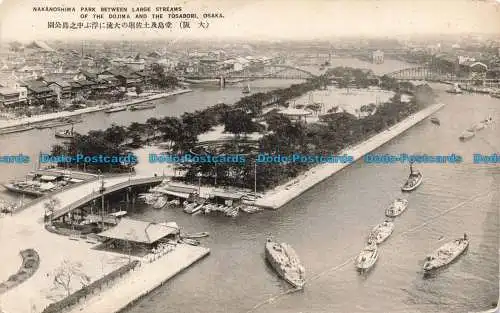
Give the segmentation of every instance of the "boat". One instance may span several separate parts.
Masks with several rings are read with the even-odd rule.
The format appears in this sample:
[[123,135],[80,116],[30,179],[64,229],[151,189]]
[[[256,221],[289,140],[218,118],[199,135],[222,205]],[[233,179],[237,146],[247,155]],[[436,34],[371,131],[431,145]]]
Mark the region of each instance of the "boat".
[[200,241],[193,239],[186,238],[182,238],[181,241],[183,243],[195,246],[198,246],[200,243]]
[[56,138],[60,138],[69,139],[74,138],[74,134],[73,127],[69,130],[56,131],[55,136]]
[[392,204],[386,209],[385,214],[388,217],[396,217],[402,214],[406,209],[408,205],[408,201],[407,199],[397,198],[398,199],[394,200]]
[[164,207],[167,203],[167,199],[164,197],[159,197],[153,205],[153,208],[158,209],[160,209]]
[[13,133],[28,131],[28,130],[32,130],[34,127],[29,125],[19,125],[21,126],[16,126],[8,127],[1,129],[0,130],[0,135],[8,134]]
[[202,204],[198,205],[196,204],[194,205],[188,206],[183,210],[184,212],[189,214],[193,214],[199,211],[203,208],[204,205]]
[[373,266],[376,262],[378,258],[378,248],[376,244],[374,243],[370,243],[372,244],[367,245],[360,253],[356,259],[356,263],[355,261],[356,266],[359,271],[364,272],[372,268]]
[[243,94],[248,94],[252,91],[250,91],[250,86],[248,85],[244,87],[242,91]]
[[463,141],[464,140],[470,139],[471,138],[475,136],[475,133],[471,131],[467,130],[463,132],[459,137],[459,139]]
[[410,191],[414,190],[421,184],[423,179],[423,175],[417,170],[414,171],[411,162],[410,164],[410,174],[407,180],[401,189],[403,190],[401,191]]
[[500,91],[496,91],[494,92],[490,92],[490,96],[495,98],[499,98],[500,100]]
[[392,233],[395,227],[394,223],[386,220],[383,223],[379,224],[373,228],[368,238],[368,243],[373,243],[380,244],[386,240]]
[[479,124],[475,124],[473,127],[474,131],[478,131],[483,129],[485,128],[485,124],[483,123],[477,123]]
[[440,120],[438,118],[434,117],[433,116],[430,120],[433,124],[440,125]]
[[124,106],[120,107],[111,108],[109,109],[104,111],[104,112],[110,114],[108,113],[113,113],[127,110],[128,109]]
[[147,104],[139,104],[130,106],[129,110],[130,109],[132,111],[141,110],[152,109],[156,107],[156,105],[154,104],[149,104],[145,103]]
[[449,264],[453,261],[464,252],[467,248],[469,244],[469,240],[466,233],[463,237],[447,243],[440,247],[427,257],[423,266],[424,273],[428,273],[431,271],[442,267]]
[[201,232],[197,233],[193,233],[191,234],[187,233],[182,235],[183,238],[187,238],[192,239],[208,237],[209,235],[209,233],[207,232]]
[[297,289],[303,289],[305,282],[305,270],[295,252],[291,246],[285,243],[278,244],[268,237],[265,247],[265,255],[266,259],[277,273],[281,277],[286,281]]
[[456,94],[461,94],[462,92],[462,91],[458,84],[454,84],[453,88],[452,88],[446,91],[449,93]]

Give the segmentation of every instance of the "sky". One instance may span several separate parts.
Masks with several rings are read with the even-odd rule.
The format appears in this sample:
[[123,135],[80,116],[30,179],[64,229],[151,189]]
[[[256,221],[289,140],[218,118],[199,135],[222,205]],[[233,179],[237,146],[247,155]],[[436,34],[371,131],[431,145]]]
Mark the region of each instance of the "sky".
[[[192,20],[189,30],[179,28],[180,19],[172,19],[174,30],[87,30],[47,29],[48,21],[92,22],[97,20],[80,18],[82,4],[99,9],[104,6],[125,6],[130,10],[138,5],[135,0],[89,0],[85,1],[69,0],[0,0],[0,40],[11,40],[88,39],[166,39],[186,38],[249,39],[315,39],[345,36],[382,36],[395,37],[399,35],[420,34],[450,34],[471,33],[500,34],[500,1],[496,0],[308,0],[188,0],[182,1],[150,0],[141,0],[139,5],[152,7],[163,6],[181,6],[184,13],[197,13],[199,17],[204,13],[223,13],[224,19],[200,20],[209,23],[207,28],[200,27],[199,20]],[[63,6],[76,8],[76,13],[64,12],[53,13],[41,12],[33,12],[33,6]],[[142,20],[131,20],[112,20],[121,22]]]

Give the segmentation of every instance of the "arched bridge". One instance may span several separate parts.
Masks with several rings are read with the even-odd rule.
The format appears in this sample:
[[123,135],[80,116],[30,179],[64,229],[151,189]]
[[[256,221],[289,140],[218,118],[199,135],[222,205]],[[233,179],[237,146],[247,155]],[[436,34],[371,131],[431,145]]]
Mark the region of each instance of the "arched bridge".
[[452,73],[436,68],[423,66],[421,67],[417,67],[407,68],[396,71],[386,74],[388,76],[394,78],[398,80],[419,80],[434,81],[449,82],[470,84],[474,84],[479,82],[485,85],[492,85],[500,83],[499,79],[486,79],[485,76],[465,77],[460,77]]
[[219,71],[209,74],[194,74],[185,76],[186,79],[218,79],[223,78],[227,80],[230,79],[306,79],[318,76],[310,71],[292,65],[280,64],[270,64],[268,65],[261,65],[251,66],[239,71]]

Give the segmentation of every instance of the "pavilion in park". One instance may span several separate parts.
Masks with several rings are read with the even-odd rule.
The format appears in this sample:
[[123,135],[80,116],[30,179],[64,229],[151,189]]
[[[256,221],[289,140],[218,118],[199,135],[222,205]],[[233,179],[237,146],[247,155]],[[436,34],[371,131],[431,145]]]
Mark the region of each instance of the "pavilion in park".
[[297,122],[306,122],[306,117],[311,115],[313,113],[307,110],[294,108],[288,108],[283,110],[279,111],[279,113],[287,117],[292,121]]
[[180,231],[180,227],[174,222],[166,223],[146,222],[123,217],[117,225],[109,229],[98,234],[99,237],[104,239],[104,244],[105,249],[117,250],[117,252],[122,252],[127,249],[135,251],[129,254],[139,254],[146,253],[157,246],[159,243],[179,239]]

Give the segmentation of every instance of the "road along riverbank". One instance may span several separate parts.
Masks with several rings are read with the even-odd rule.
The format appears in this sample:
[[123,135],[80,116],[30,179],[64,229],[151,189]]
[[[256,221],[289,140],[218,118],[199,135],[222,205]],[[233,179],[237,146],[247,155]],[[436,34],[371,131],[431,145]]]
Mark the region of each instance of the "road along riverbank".
[[[316,166],[295,178],[293,181],[279,186],[265,193],[263,197],[258,199],[254,204],[260,207],[272,209],[277,209],[303,193],[317,184],[349,165],[349,163],[332,163],[330,164],[323,164]],[[354,161],[356,161],[365,155],[391,140],[445,106],[445,104],[439,103],[430,106],[410,116],[386,130],[353,147],[341,151],[338,155],[347,155],[352,156]]]
[[108,104],[104,106],[99,106],[87,108],[71,111],[65,111],[34,116],[15,120],[0,121],[0,130],[5,128],[18,127],[35,124],[41,122],[49,121],[61,118],[69,117],[84,114],[107,110],[111,108],[126,106],[137,104],[149,101],[156,100],[172,96],[187,93],[193,91],[190,89],[183,89],[165,93],[161,93],[135,99],[123,102],[119,102]]

